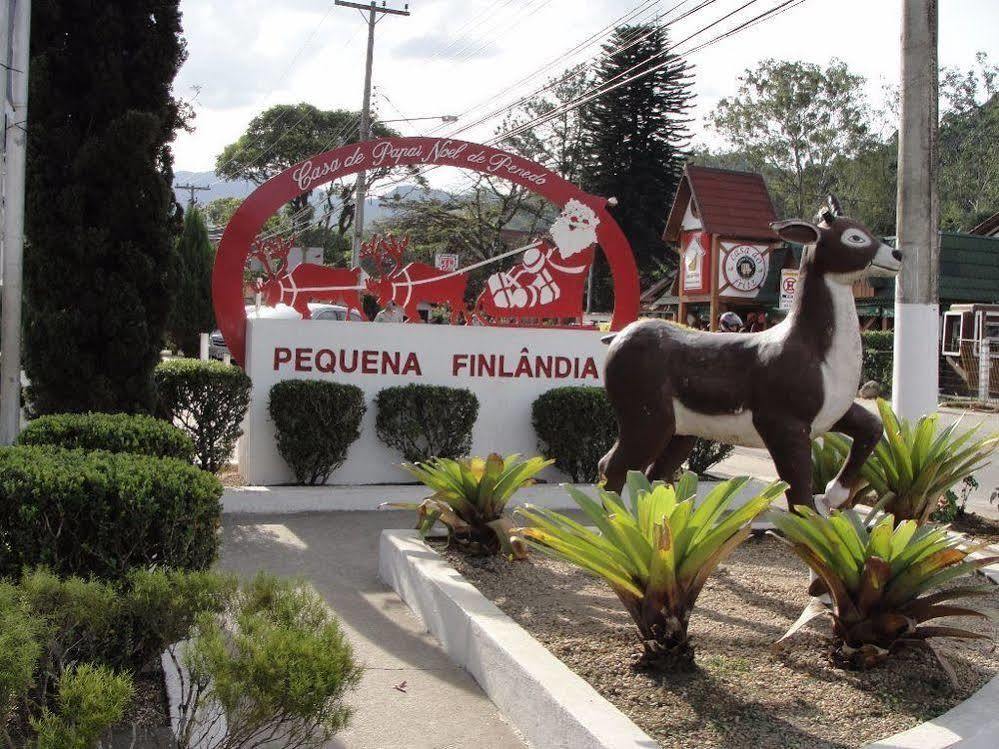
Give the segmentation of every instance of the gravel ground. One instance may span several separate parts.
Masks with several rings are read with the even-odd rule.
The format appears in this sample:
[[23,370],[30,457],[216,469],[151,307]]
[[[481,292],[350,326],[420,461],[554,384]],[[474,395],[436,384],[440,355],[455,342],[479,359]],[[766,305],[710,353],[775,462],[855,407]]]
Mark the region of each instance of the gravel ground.
[[[929,655],[921,652],[901,652],[883,667],[866,673],[845,672],[832,667],[827,658],[828,625],[817,619],[780,650],[771,645],[787,630],[807,602],[805,566],[773,538],[746,541],[714,574],[701,594],[691,620],[698,670],[688,674],[647,674],[631,667],[641,650],[633,624],[607,586],[568,565],[533,554],[530,562],[512,564],[499,558],[476,559],[445,552],[453,565],[486,595],[665,748],[859,747],[937,716],[969,696],[999,670],[999,658],[988,643],[947,640],[943,646],[957,672],[961,686],[957,691]],[[950,623],[998,635],[995,623],[976,619],[953,619]],[[988,598],[978,599],[980,607],[999,609],[999,589]]]

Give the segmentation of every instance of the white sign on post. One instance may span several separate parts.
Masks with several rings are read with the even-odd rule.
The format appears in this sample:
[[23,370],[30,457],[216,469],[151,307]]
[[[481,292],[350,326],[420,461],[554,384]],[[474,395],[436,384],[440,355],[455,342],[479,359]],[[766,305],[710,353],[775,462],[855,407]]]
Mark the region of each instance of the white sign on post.
[[780,278],[779,301],[778,308],[784,310],[790,310],[794,299],[799,272],[797,269],[782,269]]

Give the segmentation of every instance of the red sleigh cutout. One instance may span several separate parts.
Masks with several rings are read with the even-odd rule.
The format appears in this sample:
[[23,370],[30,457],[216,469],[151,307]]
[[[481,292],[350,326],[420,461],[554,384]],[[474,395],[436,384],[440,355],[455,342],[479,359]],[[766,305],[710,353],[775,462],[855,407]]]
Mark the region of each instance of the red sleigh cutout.
[[526,320],[537,321],[545,320],[562,322],[570,320],[582,325],[584,291],[594,256],[598,218],[591,208],[576,200],[569,200],[551,227],[552,242],[541,240],[525,250],[521,262],[508,271],[496,273],[487,279],[486,286],[475,303],[475,314],[483,323],[494,324],[509,320],[516,324]]

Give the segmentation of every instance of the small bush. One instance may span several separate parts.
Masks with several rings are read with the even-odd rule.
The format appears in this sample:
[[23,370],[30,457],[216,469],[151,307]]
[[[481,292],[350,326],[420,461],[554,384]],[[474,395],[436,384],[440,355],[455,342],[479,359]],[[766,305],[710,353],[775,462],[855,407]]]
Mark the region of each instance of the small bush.
[[78,448],[86,450],[105,450],[110,452],[142,454],[157,457],[169,457],[191,462],[194,456],[194,443],[184,432],[166,421],[146,415],[136,414],[124,414],[87,413],[83,414],[57,414],[42,416],[29,423],[19,436],[17,442],[23,445],[54,445],[67,448]]
[[103,666],[81,664],[68,667],[59,677],[57,691],[57,707],[54,711],[44,706],[39,717],[32,719],[31,724],[37,735],[37,749],[83,749],[94,746],[106,731],[122,719],[134,693],[132,678],[126,674],[118,674]]
[[408,462],[423,462],[435,457],[456,459],[468,455],[471,449],[472,431],[478,414],[479,404],[474,394],[466,389],[415,384],[381,389],[376,398],[376,429],[378,437],[387,445],[400,451]]
[[532,405],[532,422],[539,441],[539,450],[546,456],[554,459],[557,468],[570,476],[575,483],[598,481],[598,462],[612,447],[617,436],[617,422],[605,392],[602,388],[571,386],[552,389],[538,397]]
[[893,358],[893,345],[894,335],[893,331],[866,331],[861,333],[863,345],[863,353],[861,382],[858,386],[873,380],[879,384],[882,395],[889,395],[892,390]]
[[292,469],[299,483],[312,485],[325,483],[329,477],[346,459],[348,448],[360,435],[360,422],[366,410],[363,392],[357,386],[314,380],[286,380],[273,386],[270,392],[269,413],[276,427],[278,451]]
[[0,575],[18,574],[24,566],[44,565],[61,574],[94,575],[105,578],[122,578],[130,567],[154,565],[185,569],[206,569],[215,559],[218,552],[222,486],[216,477],[175,459],[163,459],[122,453],[92,452],[40,446],[19,446],[0,449]]
[[343,698],[358,685],[362,671],[354,661],[352,649],[338,623],[319,596],[309,587],[261,574],[239,591],[222,613],[201,619],[189,643],[181,648],[171,648],[169,653],[189,667],[191,678],[182,685],[182,703],[192,707],[179,728],[178,749],[188,749],[198,744],[196,738],[213,718],[211,705],[217,704],[226,717],[227,735],[209,747],[257,746],[274,736],[288,737],[282,745],[321,746],[348,723],[351,711]]
[[186,431],[194,442],[196,457],[201,468],[214,473],[229,463],[237,438],[242,434],[241,425],[249,405],[251,381],[241,368],[212,361],[202,361],[194,359],[176,359],[161,362],[154,371],[161,415]]
[[713,466],[728,457],[735,449],[732,445],[713,441],[709,439],[697,438],[691,453],[687,460],[687,464],[690,471],[699,475],[705,474]]
[[83,749],[94,745],[108,728],[122,720],[132,697],[131,677],[171,645],[189,637],[197,621],[226,611],[235,596],[235,578],[217,573],[156,570],[133,570],[124,581],[103,581],[76,577],[62,578],[45,569],[26,571],[18,584],[0,582],[0,726],[9,727],[16,746],[49,747],[53,749]]

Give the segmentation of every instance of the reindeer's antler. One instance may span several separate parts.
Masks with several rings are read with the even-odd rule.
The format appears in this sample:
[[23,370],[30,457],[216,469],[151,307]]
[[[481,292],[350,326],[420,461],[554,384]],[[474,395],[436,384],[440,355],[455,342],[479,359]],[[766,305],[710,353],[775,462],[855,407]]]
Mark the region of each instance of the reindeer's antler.
[[[393,272],[401,266],[403,257],[409,242],[408,235],[401,242],[390,233],[383,237],[375,233],[368,242],[362,242],[360,257],[363,260],[371,259],[380,272]],[[391,261],[393,268],[383,268],[385,259]]]
[[[259,239],[252,243],[248,258],[254,258],[260,261],[269,279],[280,276],[287,270],[289,254],[297,238],[293,235],[286,238],[278,237]],[[277,267],[273,265],[277,260]]]

